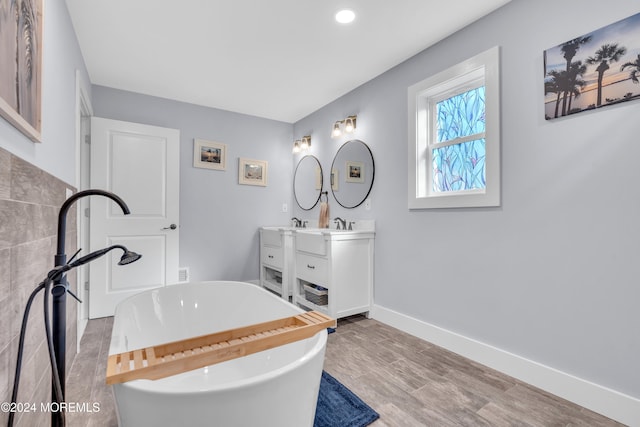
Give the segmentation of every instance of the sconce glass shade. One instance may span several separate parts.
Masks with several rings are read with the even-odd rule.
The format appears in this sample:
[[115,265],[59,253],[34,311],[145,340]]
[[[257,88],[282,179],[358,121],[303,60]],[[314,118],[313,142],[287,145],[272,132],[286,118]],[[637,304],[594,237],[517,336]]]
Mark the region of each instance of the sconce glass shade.
[[294,143],[293,149],[292,152],[295,153],[299,153],[301,150],[301,142],[300,140],[296,140]]
[[355,131],[356,123],[356,117],[354,116],[350,116],[345,119],[345,132],[348,133],[352,133]]
[[309,136],[304,136],[301,141],[300,146],[301,150],[305,151],[309,149],[311,145],[311,137]]
[[334,123],[333,128],[331,135],[333,138],[337,137],[341,135],[340,122],[338,121]]

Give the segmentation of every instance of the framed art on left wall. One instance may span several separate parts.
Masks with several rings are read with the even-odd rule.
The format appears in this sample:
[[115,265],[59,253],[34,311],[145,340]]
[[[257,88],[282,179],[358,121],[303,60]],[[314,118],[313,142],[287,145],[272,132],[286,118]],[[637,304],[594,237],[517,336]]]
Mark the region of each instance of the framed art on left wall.
[[34,142],[41,142],[41,101],[42,61],[42,40],[43,0],[0,0],[0,115]]

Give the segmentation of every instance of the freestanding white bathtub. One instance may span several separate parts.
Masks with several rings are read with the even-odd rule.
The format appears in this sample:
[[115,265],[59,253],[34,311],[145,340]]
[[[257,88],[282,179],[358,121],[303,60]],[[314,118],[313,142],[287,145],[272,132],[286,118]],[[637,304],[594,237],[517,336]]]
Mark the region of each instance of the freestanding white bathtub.
[[[120,426],[175,426],[300,427],[313,425],[316,405],[328,333],[324,330],[310,338],[258,353],[158,380],[137,380],[113,385]],[[113,354],[298,314],[301,310],[256,285],[240,282],[201,282],[175,285],[143,292],[120,303],[116,310],[109,354]]]

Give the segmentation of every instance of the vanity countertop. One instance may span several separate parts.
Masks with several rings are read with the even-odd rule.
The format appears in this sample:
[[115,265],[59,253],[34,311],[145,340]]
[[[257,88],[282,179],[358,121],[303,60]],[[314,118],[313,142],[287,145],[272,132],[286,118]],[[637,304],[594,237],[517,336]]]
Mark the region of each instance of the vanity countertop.
[[353,230],[332,229],[326,228],[299,228],[294,230],[296,233],[313,234],[336,235],[343,235],[366,234],[375,233],[375,230],[363,230],[365,229],[357,230],[359,229]]
[[375,233],[375,220],[358,220],[353,223],[353,230],[336,229],[335,223],[331,222],[332,228],[304,227],[295,227],[290,225],[276,226],[263,226],[262,229],[276,231],[291,231],[299,233],[333,234],[352,234]]

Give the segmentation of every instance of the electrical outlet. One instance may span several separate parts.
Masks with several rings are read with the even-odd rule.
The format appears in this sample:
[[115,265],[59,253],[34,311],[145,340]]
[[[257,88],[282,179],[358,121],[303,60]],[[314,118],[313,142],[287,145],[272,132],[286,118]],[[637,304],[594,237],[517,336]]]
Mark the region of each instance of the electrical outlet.
[[288,212],[288,207],[287,203],[283,203],[282,206],[282,212],[286,212],[284,213]]
[[365,210],[371,210],[371,201],[369,198],[365,200]]

